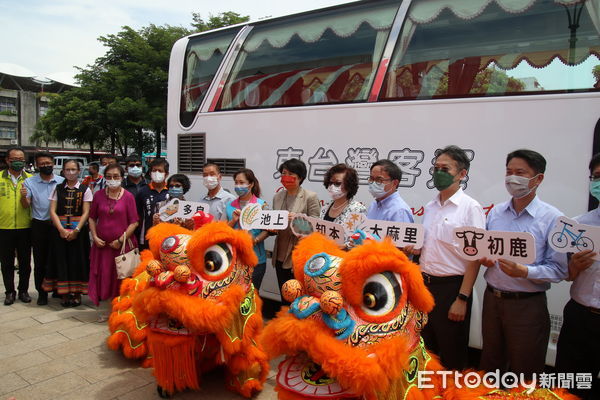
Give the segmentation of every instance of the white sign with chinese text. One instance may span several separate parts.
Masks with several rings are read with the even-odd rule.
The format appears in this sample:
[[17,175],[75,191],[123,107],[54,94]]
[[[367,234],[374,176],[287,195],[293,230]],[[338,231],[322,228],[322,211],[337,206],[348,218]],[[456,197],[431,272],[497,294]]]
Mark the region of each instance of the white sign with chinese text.
[[308,216],[304,214],[295,214],[291,224],[291,229],[295,236],[300,237],[306,236],[314,232],[318,232],[335,241],[340,246],[344,245],[345,241],[346,233],[342,225],[321,219]]
[[187,219],[191,218],[196,212],[201,211],[208,213],[209,205],[205,203],[196,202],[180,200],[175,198],[171,200],[165,205],[159,209],[159,216],[160,220],[165,222],[177,218],[182,218]]
[[460,227],[453,230],[453,236],[456,250],[461,257],[467,260],[477,260],[485,257],[494,260],[502,258],[525,264],[530,264],[534,262],[536,257],[535,240],[534,236],[527,232],[486,231],[488,230],[472,227]]
[[[548,239],[550,246],[556,251],[560,253],[575,253],[587,250],[595,251],[597,253],[600,246],[600,227],[582,224],[563,216],[558,218],[554,227],[550,233]],[[597,255],[595,259],[600,259]]]
[[256,203],[252,203],[245,206],[241,211],[239,218],[239,223],[242,229],[247,230],[255,229],[278,230],[282,230],[288,228],[288,211],[284,210],[263,210],[260,204]]
[[402,248],[410,245],[417,249],[421,248],[423,246],[424,238],[424,229],[423,225],[414,223],[395,222],[379,220],[371,220],[365,218],[362,222],[356,229],[362,229],[365,233],[382,238],[389,237],[393,242],[395,246]]

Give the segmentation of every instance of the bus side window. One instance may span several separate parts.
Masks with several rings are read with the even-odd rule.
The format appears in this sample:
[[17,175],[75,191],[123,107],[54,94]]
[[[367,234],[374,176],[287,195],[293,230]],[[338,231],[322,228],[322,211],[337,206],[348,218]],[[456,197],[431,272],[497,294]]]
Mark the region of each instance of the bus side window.
[[[524,9],[511,9],[511,3],[501,0],[483,3],[471,0],[472,6],[460,2],[461,8],[455,7],[459,2],[439,1],[437,7],[428,7],[422,2],[413,2],[409,10],[379,97],[380,100],[424,99],[451,97],[463,97],[586,90],[594,90],[595,80],[591,70],[600,63],[600,22],[591,5],[579,4],[562,5],[557,2],[534,0]],[[575,33],[576,42],[572,40],[566,8],[572,15],[576,11],[582,9],[579,25]]]
[[314,104],[359,102],[366,101],[374,75],[379,64],[388,35],[400,2],[387,0],[376,2],[368,2],[347,7],[300,15],[280,21],[270,21],[263,24],[257,23],[243,44],[217,106],[217,110],[309,105]]

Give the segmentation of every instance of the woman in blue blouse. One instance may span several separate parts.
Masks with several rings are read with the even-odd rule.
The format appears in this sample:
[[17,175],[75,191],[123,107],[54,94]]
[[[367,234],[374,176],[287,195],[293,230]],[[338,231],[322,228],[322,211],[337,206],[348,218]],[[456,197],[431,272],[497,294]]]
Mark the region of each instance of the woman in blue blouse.
[[[239,217],[242,209],[247,205],[253,203],[257,203],[261,205],[263,209],[267,209],[267,204],[264,200],[259,198],[261,193],[259,182],[252,170],[243,167],[234,174],[234,188],[238,198],[228,203],[226,207],[225,215],[229,225],[236,229],[241,229],[239,223]],[[252,235],[254,244],[254,251],[258,258],[258,263],[254,268],[252,278],[255,289],[259,289],[265,273],[266,265],[266,253],[264,245],[264,241],[268,234],[267,232],[259,229],[253,229],[248,232]]]

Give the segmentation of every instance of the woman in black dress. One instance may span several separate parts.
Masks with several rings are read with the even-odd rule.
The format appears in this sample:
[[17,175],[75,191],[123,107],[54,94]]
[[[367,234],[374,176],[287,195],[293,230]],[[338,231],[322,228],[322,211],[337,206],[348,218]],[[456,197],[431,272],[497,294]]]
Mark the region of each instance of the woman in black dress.
[[79,182],[80,166],[76,160],[68,160],[63,165],[64,183],[57,185],[50,199],[50,216],[55,229],[52,230],[50,241],[50,250],[48,268],[43,285],[44,290],[49,291],[55,290],[62,298],[62,307],[77,306],[81,304],[81,294],[87,294],[87,290],[89,275],[89,258],[90,242],[87,223],[91,202],[93,198],[91,190]]

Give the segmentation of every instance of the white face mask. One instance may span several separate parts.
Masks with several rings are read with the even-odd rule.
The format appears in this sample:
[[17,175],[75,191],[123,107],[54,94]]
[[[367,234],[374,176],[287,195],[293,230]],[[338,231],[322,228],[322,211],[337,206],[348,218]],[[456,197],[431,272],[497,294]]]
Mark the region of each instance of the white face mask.
[[537,185],[532,188],[529,188],[529,184],[530,180],[536,178],[539,174],[531,178],[523,177],[524,176],[510,175],[505,177],[505,185],[508,192],[513,198],[518,199],[522,198],[530,194],[537,186]]
[[128,170],[128,174],[132,177],[137,178],[141,176],[142,174],[142,168],[140,167],[135,166],[133,167],[129,167]]
[[207,177],[203,177],[203,183],[205,187],[209,190],[211,190],[217,187],[219,183],[218,180],[219,179],[215,176],[205,176]]
[[344,190],[343,192],[341,185],[339,186],[333,185],[335,184],[330,184],[328,188],[327,189],[332,199],[335,200],[339,199],[343,197],[347,194]]
[[165,173],[156,171],[155,171],[151,173],[151,178],[154,183],[160,183],[164,182],[165,178]]
[[370,193],[375,199],[379,199],[383,197],[388,193],[385,189],[385,184],[383,183],[371,182],[369,185],[368,189]]
[[102,164],[99,168],[99,173],[100,175],[104,175],[104,174],[106,167],[107,166],[102,166]]
[[64,172],[64,175],[67,180],[74,180],[78,178],[79,172]]
[[121,180],[105,180],[106,184],[107,187],[112,188],[116,188],[121,186]]

